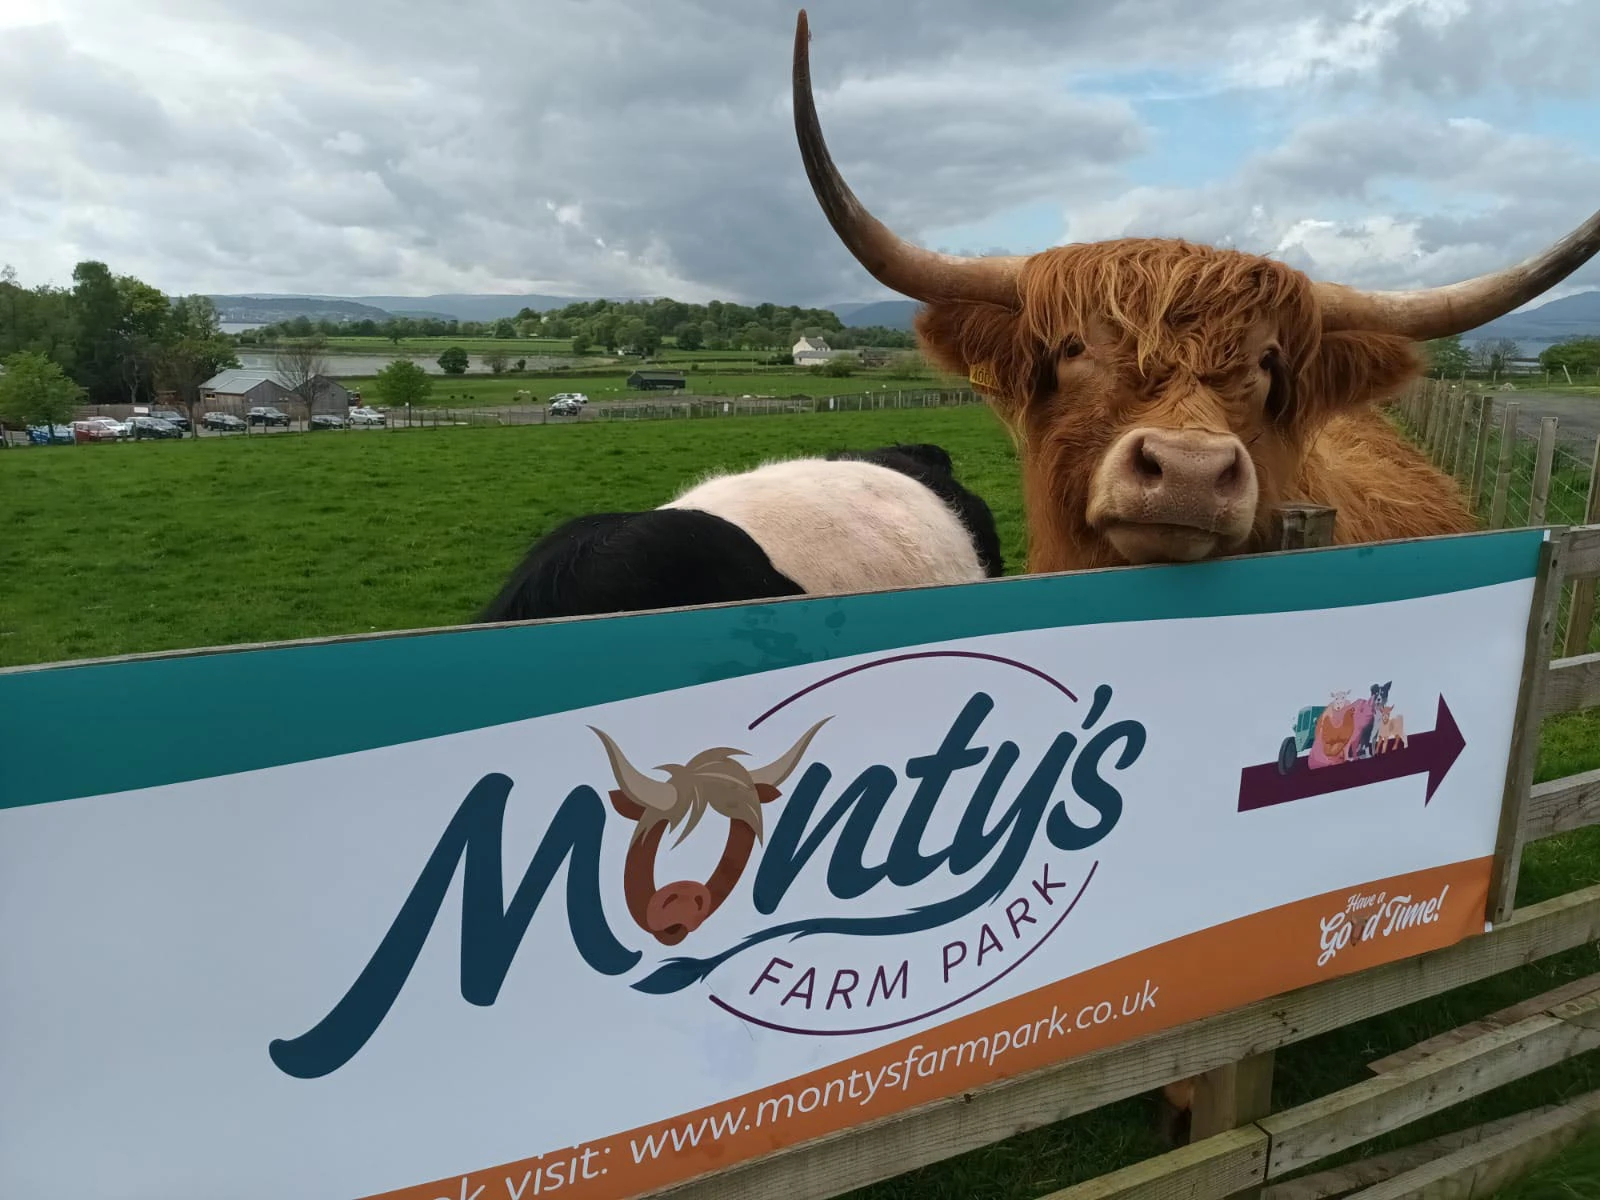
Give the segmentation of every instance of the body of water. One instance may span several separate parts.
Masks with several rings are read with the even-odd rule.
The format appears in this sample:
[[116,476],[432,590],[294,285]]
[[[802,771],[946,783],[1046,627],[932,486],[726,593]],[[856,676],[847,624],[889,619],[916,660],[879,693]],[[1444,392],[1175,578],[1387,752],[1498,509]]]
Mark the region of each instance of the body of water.
[[[445,375],[438,363],[438,353],[407,352],[403,350],[384,352],[327,352],[324,356],[328,365],[327,373],[335,378],[374,375],[396,359],[407,359],[432,375]],[[276,370],[280,359],[278,352],[241,347],[237,353],[242,368],[257,370]],[[510,356],[511,363],[525,357],[529,369],[559,369],[569,367],[579,360],[571,357],[517,354]],[[468,354],[468,374],[493,374],[480,356]]]

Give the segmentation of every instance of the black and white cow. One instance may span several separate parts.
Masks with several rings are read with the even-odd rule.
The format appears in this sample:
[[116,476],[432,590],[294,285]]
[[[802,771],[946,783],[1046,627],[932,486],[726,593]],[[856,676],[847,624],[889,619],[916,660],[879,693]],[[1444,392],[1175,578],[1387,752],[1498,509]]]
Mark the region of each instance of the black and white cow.
[[742,473],[713,475],[653,511],[591,514],[572,519],[542,537],[524,555],[497,596],[476,618],[481,623],[631,612],[808,594],[819,595],[971,582],[1003,574],[1002,557],[994,519],[984,500],[957,482],[949,454],[938,445],[916,443],[771,462]]

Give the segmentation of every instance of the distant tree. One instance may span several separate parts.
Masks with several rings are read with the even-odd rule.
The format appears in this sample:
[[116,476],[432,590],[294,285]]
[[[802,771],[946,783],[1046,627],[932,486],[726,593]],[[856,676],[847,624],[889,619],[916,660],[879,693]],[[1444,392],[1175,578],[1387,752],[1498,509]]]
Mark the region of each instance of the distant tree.
[[1539,360],[1544,369],[1553,373],[1562,373],[1563,369],[1574,374],[1600,371],[1600,337],[1574,337],[1547,347],[1539,356]]
[[204,295],[193,295],[179,298],[172,306],[168,321],[168,331],[157,366],[157,378],[173,388],[190,419],[192,437],[199,437],[199,386],[221,370],[240,365],[229,339],[221,333],[218,315],[212,301]]
[[96,261],[82,261],[73,270],[72,308],[76,335],[74,370],[76,381],[85,388],[89,401],[96,404],[112,404],[121,399],[123,392],[122,374],[118,355],[123,311],[123,303],[114,278],[106,264]]
[[298,396],[306,406],[308,421],[315,408],[315,403],[326,388],[330,367],[324,352],[325,342],[319,337],[298,339],[278,352],[275,371],[277,382],[286,389]]
[[155,378],[169,329],[171,310],[167,297],[158,289],[128,275],[115,279],[123,313],[117,327],[117,357],[128,404],[142,404],[152,397]]
[[469,364],[469,358],[467,352],[459,346],[450,346],[437,359],[438,364],[446,374],[461,375],[465,373]]
[[1478,343],[1473,352],[1474,363],[1481,369],[1496,374],[1504,372],[1509,361],[1519,356],[1520,352],[1516,342],[1509,339],[1497,339]]
[[514,339],[519,335],[515,322],[509,318],[503,318],[496,321],[493,327],[493,336],[497,339]]
[[590,340],[587,332],[580,330],[571,337],[571,350],[574,355],[585,355],[590,347]]
[[498,375],[503,373],[507,365],[508,357],[504,351],[494,350],[482,356],[484,361],[490,368],[493,374]]
[[514,364],[515,371],[522,372],[527,369],[527,359],[524,357],[516,360]]
[[687,323],[679,327],[675,338],[677,349],[691,351],[701,348],[705,342],[702,331],[696,324]]
[[433,381],[424,369],[411,360],[397,359],[381,370],[375,378],[373,389],[380,402],[389,407],[417,406],[426,403],[432,393]]
[[4,373],[0,375],[0,419],[15,425],[66,424],[86,395],[85,389],[68,377],[59,365],[38,352],[20,351],[4,359]]
[[1422,346],[1428,374],[1449,377],[1458,377],[1464,374],[1472,364],[1472,352],[1463,345],[1458,333],[1448,337],[1429,341]]

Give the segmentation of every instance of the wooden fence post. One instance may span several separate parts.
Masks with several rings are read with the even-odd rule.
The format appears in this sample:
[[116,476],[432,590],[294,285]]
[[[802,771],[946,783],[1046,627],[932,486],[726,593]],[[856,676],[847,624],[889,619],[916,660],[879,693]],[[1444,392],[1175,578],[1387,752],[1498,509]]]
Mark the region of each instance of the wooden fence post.
[[1451,466],[1451,452],[1460,426],[1461,412],[1464,400],[1464,394],[1452,394],[1447,402],[1445,420],[1441,422],[1434,450],[1435,463],[1443,470],[1449,471]]
[[1482,488],[1486,472],[1486,461],[1493,414],[1493,396],[1485,393],[1480,399],[1477,436],[1473,459],[1473,466],[1470,486],[1472,507],[1476,511],[1481,500]]
[[1564,577],[1563,539],[1552,536],[1542,545],[1525,640],[1525,656],[1502,797],[1502,804],[1486,916],[1495,925],[1509,920],[1515,910],[1515,897],[1524,842],[1524,813],[1530,792],[1540,738],[1544,694],[1550,674],[1549,665]]
[[1464,396],[1460,425],[1456,441],[1452,474],[1459,480],[1470,470],[1472,465],[1470,455],[1474,444],[1481,398],[1470,394]]
[[1495,489],[1489,520],[1490,529],[1498,529],[1504,526],[1514,454],[1519,406],[1518,402],[1508,402],[1503,412]]
[[1558,419],[1549,416],[1542,418],[1535,469],[1530,494],[1529,526],[1538,526],[1544,524],[1548,504]]
[[[1563,653],[1570,657],[1588,653],[1589,632],[1594,618],[1597,581],[1593,578],[1573,581]],[[1597,438],[1592,464],[1583,524],[1600,524],[1600,438]]]

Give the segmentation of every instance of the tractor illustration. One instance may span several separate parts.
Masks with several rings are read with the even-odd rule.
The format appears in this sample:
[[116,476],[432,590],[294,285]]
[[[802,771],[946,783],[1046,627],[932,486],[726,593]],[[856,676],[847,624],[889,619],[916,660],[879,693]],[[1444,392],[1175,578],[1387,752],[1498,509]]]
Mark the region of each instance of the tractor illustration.
[[1325,710],[1327,705],[1314,705],[1301,708],[1296,718],[1293,735],[1285,738],[1280,747],[1277,764],[1279,773],[1286,776],[1292,773],[1300,762],[1302,755],[1309,751],[1313,743],[1317,721]]

